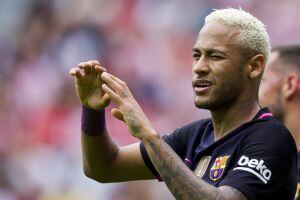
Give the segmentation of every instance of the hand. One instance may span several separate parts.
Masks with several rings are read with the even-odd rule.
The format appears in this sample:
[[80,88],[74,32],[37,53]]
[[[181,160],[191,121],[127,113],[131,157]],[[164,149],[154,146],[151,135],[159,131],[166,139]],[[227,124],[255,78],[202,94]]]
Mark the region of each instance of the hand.
[[78,67],[72,68],[70,71],[70,75],[74,76],[75,77],[76,87],[76,92],[79,99],[82,105],[89,108],[93,109],[98,110],[104,109],[108,104],[109,106],[110,98],[102,89],[101,86],[103,84],[103,80],[101,78],[101,74],[107,70],[99,65],[101,64],[96,60],[91,60],[87,62],[82,62],[78,64]]
[[103,81],[106,83],[102,85],[103,92],[104,90],[117,105],[120,109],[113,109],[111,113],[117,118],[125,122],[127,126],[129,131],[133,136],[138,138],[142,140],[142,138],[150,134],[156,134],[155,130],[146,116],[131,93],[125,82],[114,76],[104,71],[101,76]]

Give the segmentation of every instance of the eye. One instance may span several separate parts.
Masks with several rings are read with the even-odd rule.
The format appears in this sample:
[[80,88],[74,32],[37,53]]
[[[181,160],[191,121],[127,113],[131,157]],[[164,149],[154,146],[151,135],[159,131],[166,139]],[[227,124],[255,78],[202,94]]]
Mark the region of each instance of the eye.
[[197,61],[200,59],[201,55],[202,54],[196,53],[193,54],[193,58],[196,62]]
[[215,60],[219,60],[224,59],[222,56],[215,54],[211,54],[211,58]]

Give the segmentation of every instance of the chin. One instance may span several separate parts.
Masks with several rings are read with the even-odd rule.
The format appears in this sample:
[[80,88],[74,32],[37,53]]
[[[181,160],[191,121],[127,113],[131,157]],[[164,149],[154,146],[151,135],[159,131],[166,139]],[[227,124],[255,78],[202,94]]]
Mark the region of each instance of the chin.
[[230,103],[222,102],[215,100],[215,101],[206,99],[208,100],[200,99],[202,100],[195,98],[194,101],[195,106],[200,109],[205,109],[211,111],[216,111],[225,109],[229,107],[230,107]]
[[200,101],[195,99],[194,102],[195,106],[200,109],[205,109],[210,110],[211,104],[207,101]]

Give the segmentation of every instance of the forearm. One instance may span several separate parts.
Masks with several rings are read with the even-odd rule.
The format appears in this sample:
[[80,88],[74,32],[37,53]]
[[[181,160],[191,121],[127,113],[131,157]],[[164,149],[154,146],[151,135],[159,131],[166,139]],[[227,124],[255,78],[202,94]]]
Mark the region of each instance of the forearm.
[[112,141],[105,127],[105,115],[104,110],[95,110],[82,106],[81,125],[82,136],[81,137],[82,145],[83,159],[84,171],[87,176],[96,179],[103,179],[104,175],[108,174],[107,171],[113,161],[116,157],[118,153],[118,148]]
[[204,199],[208,200],[213,199],[225,199],[225,198],[220,189],[208,184],[200,178],[195,176],[192,171],[188,168],[171,148],[158,136],[152,136],[142,140],[144,144],[151,160],[154,165],[158,171],[161,177],[176,199],[190,199],[188,200],[197,199]]
[[119,150],[119,149],[112,141],[110,137],[106,131],[102,134],[98,136],[90,136],[83,133],[82,134],[81,136],[82,150],[83,161],[84,171],[86,175],[92,178],[104,178],[103,175],[108,174],[107,171],[108,171],[111,164],[118,154]]

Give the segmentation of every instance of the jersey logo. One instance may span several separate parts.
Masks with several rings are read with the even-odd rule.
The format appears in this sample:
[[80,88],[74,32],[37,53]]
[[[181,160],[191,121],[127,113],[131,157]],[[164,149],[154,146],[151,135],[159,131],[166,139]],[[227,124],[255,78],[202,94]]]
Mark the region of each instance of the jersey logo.
[[267,184],[271,177],[272,173],[267,167],[264,163],[264,160],[260,159],[261,160],[254,159],[250,159],[246,156],[244,155],[239,159],[238,164],[239,167],[235,167],[233,170],[233,171],[237,170],[241,170],[246,171],[251,173],[260,179],[263,183]]
[[201,158],[196,169],[195,168],[194,174],[199,177],[202,178],[206,171],[208,167],[209,163],[211,159],[211,156],[205,156]]
[[215,181],[221,177],[223,173],[226,166],[227,161],[229,157],[230,156],[224,156],[220,157],[216,158],[216,159],[213,164],[213,165],[210,170],[210,179],[214,181]]

